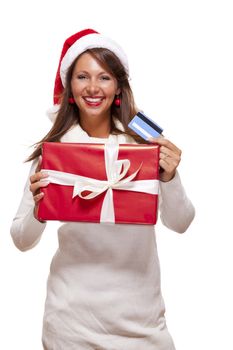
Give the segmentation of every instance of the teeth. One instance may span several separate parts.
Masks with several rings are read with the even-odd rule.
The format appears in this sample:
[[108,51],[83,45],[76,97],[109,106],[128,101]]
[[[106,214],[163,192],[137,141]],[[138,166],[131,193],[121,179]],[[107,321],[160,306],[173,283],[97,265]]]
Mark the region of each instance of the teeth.
[[93,102],[94,103],[99,102],[103,99],[101,98],[94,98],[86,97],[85,100],[89,102]]

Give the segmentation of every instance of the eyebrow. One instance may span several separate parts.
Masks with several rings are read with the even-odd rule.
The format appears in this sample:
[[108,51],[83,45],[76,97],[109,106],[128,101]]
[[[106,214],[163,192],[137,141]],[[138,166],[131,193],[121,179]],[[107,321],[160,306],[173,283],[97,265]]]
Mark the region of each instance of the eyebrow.
[[[91,74],[89,72],[84,70],[79,70],[81,71],[74,71],[74,73],[79,74],[83,73],[84,74]],[[107,74],[107,75],[111,75],[109,72],[105,71],[100,71],[102,72],[98,73],[98,75]]]

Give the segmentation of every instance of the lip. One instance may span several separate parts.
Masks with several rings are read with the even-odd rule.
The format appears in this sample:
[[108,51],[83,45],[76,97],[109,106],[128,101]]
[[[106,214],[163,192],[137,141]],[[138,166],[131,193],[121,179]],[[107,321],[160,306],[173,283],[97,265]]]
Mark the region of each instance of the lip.
[[89,106],[93,107],[97,107],[100,106],[104,99],[104,97],[102,96],[83,96],[83,99],[85,103]]

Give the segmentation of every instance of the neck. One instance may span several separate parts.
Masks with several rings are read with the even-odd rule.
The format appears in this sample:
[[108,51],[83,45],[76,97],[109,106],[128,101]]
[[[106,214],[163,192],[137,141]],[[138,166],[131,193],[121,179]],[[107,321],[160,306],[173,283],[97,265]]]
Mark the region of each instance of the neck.
[[110,133],[110,119],[109,117],[101,120],[93,118],[80,118],[80,124],[83,130],[87,132],[87,133],[90,137],[103,138],[108,138]]

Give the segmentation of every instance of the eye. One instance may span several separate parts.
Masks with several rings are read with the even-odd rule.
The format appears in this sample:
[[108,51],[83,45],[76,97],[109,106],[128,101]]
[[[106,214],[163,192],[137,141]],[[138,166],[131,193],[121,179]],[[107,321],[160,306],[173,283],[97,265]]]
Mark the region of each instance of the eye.
[[77,79],[82,80],[83,80],[87,78],[86,75],[82,74],[78,74],[77,77]]
[[99,78],[102,80],[110,80],[111,79],[110,76],[106,75],[103,75]]

